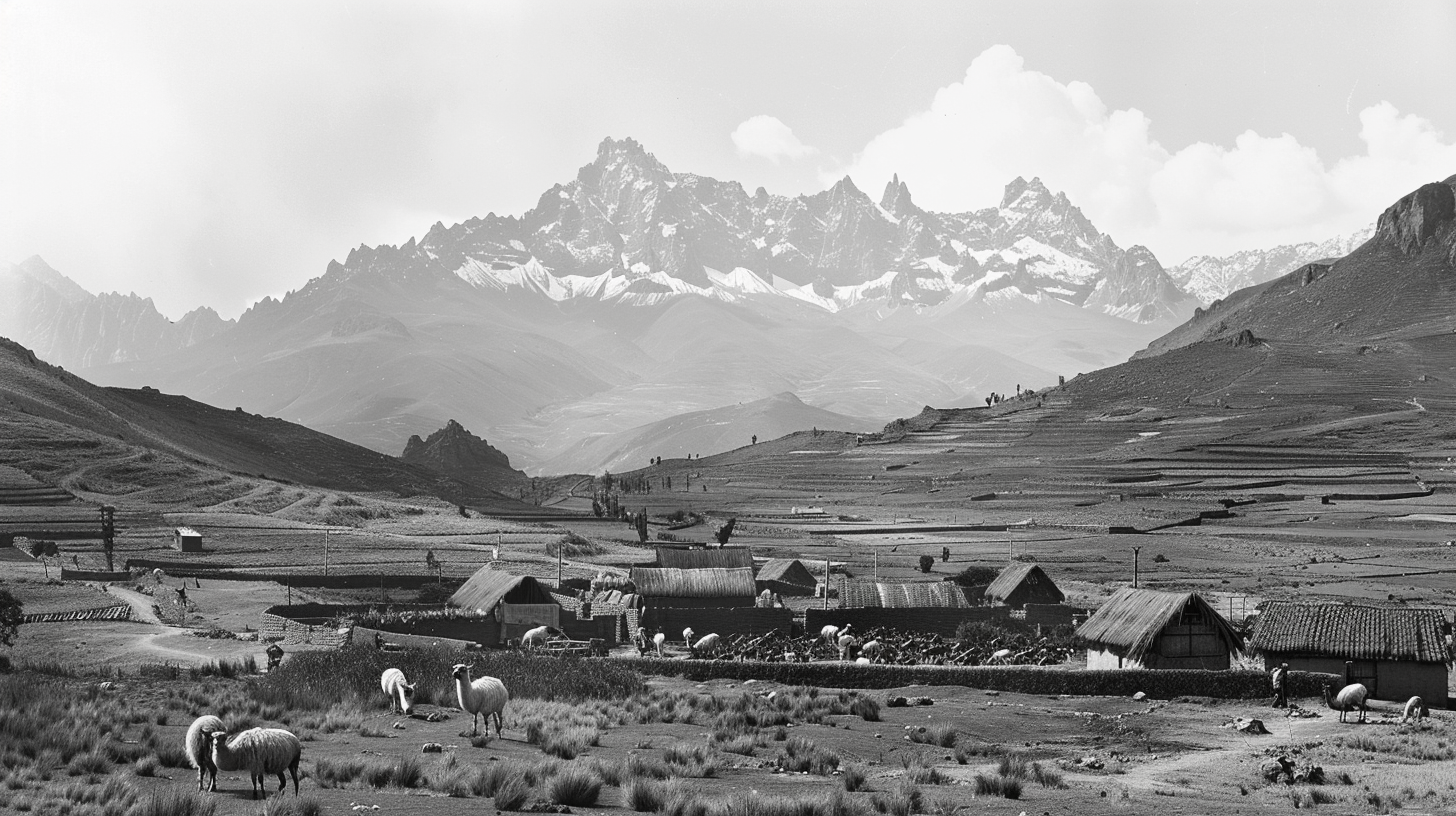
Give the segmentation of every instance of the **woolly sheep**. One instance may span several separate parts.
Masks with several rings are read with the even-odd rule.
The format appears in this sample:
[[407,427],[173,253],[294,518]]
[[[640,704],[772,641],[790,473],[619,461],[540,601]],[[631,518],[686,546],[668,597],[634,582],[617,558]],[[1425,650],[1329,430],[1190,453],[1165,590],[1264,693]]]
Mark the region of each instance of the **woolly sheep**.
[[695,633],[691,627],[688,627],[683,630],[683,638],[685,647],[691,648],[694,642]]
[[716,653],[720,643],[720,637],[714,632],[704,636],[691,646],[690,649],[693,657],[698,657],[704,654],[711,654]]
[[301,757],[302,745],[298,737],[286,730],[273,728],[252,728],[233,736],[221,731],[211,733],[212,762],[221,770],[245,770],[249,772],[253,798],[266,798],[266,776],[277,775],[280,783],[279,792],[285,791],[287,786],[286,771],[292,776],[296,797],[298,793],[298,768]]
[[204,776],[210,777],[210,786],[205,790],[216,791],[217,768],[212,759],[210,744],[210,733],[222,731],[224,726],[220,718],[212,715],[205,715],[196,719],[189,728],[185,737],[185,748],[187,756],[192,766],[198,769],[198,791],[204,791]]
[[848,660],[851,651],[857,644],[856,638],[847,634],[841,634],[837,642],[841,659]]
[[1326,704],[1332,709],[1340,712],[1339,721],[1346,722],[1346,716],[1348,712],[1355,709],[1359,711],[1358,722],[1365,723],[1366,719],[1368,690],[1363,684],[1355,683],[1346,686],[1331,700],[1331,687],[1328,683],[1324,687],[1324,696]]
[[1420,720],[1427,716],[1427,710],[1422,698],[1419,696],[1412,696],[1405,705],[1404,711],[1400,722],[1404,723],[1412,719]]
[[479,719],[484,716],[488,728],[494,715],[497,737],[501,736],[503,725],[503,711],[509,699],[509,693],[502,681],[494,677],[484,676],[472,681],[469,666],[465,664],[455,664],[451,674],[455,678],[458,701],[462,710],[473,715],[473,728],[469,736],[479,736]]
[[407,683],[405,674],[397,668],[388,668],[381,674],[381,687],[383,691],[390,699],[390,709],[392,713],[396,711],[407,716],[413,713],[413,701],[416,685]]
[[872,660],[878,656],[883,649],[883,644],[875,638],[862,645],[860,650],[862,655],[866,656]]
[[833,625],[825,625],[821,630],[820,635],[827,645],[833,645],[839,636],[847,633],[853,624],[847,624],[841,628]]
[[663,654],[663,648],[666,641],[666,635],[662,632],[657,632],[653,637],[653,642],[654,642],[657,654],[660,658]]
[[1004,663],[1008,661],[1013,651],[1008,648],[1003,648],[992,653],[987,659],[986,663]]
[[528,649],[547,643],[550,639],[551,635],[551,627],[544,625],[528,630],[522,635],[521,642],[522,647]]

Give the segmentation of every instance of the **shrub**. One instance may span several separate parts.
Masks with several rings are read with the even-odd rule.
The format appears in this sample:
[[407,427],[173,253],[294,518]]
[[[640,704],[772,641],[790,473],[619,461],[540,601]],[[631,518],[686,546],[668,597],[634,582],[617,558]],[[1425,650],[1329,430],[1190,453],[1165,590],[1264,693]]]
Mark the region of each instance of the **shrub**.
[[603,781],[590,772],[577,769],[569,769],[550,780],[549,789],[551,799],[554,803],[571,806],[586,807],[594,806],[598,799]]
[[928,554],[919,556],[918,562],[920,571],[923,573],[929,573],[933,569],[934,563],[934,556]]
[[865,721],[871,722],[880,721],[880,704],[874,699],[867,696],[860,696],[851,704],[850,713],[860,717]]
[[626,782],[622,788],[624,802],[629,809],[638,812],[658,812],[662,810],[667,799],[668,789],[663,783],[651,778],[634,778]]
[[493,803],[497,809],[505,811],[519,811],[526,803],[530,794],[530,789],[522,777],[512,777],[503,781],[497,788],[493,796]]

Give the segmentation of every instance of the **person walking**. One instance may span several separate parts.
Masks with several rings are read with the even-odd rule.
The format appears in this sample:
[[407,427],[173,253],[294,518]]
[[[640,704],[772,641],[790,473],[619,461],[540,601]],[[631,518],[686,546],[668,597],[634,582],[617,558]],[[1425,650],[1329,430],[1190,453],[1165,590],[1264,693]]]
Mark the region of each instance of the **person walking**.
[[1288,708],[1288,663],[1282,663],[1271,672],[1271,680],[1274,693],[1274,707]]

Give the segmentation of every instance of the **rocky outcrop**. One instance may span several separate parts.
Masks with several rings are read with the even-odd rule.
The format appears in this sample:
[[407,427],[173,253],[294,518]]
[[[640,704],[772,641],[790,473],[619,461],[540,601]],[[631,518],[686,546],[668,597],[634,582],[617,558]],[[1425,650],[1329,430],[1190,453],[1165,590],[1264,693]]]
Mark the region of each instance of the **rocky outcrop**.
[[1377,237],[1396,246],[1403,254],[1410,255],[1423,249],[1435,237],[1451,238],[1456,218],[1456,176],[1444,182],[1426,184],[1402,198],[1384,212],[1377,221]]
[[405,462],[423,467],[437,473],[471,483],[482,484],[496,483],[503,479],[510,481],[525,478],[524,474],[511,468],[508,456],[451,419],[445,426],[424,439],[417,435],[411,435],[400,458]]

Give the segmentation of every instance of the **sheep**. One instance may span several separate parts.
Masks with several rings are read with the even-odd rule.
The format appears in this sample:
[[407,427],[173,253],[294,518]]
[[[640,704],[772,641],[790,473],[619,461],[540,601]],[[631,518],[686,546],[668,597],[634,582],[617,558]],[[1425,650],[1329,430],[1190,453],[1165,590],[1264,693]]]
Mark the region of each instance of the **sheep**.
[[185,737],[185,748],[187,756],[192,766],[198,769],[198,792],[204,791],[204,776],[210,776],[210,785],[205,790],[216,791],[217,766],[212,761],[209,734],[222,731],[224,727],[220,718],[212,715],[205,715],[196,719],[189,728]]
[[834,645],[838,637],[847,633],[853,624],[847,624],[841,628],[833,625],[826,625],[821,629],[820,636],[827,645]]
[[400,713],[407,716],[413,714],[413,701],[416,685],[407,683],[405,674],[397,668],[388,668],[381,674],[381,687],[383,691],[390,699],[390,709],[392,714],[397,708]]
[[1012,650],[1008,648],[1003,648],[992,653],[986,660],[986,664],[1003,664],[1008,662],[1012,654]]
[[547,642],[550,632],[550,626],[540,626],[529,630],[524,633],[521,638],[521,646],[525,649],[530,649],[537,645],[543,645]]
[[1368,690],[1363,684],[1356,683],[1345,686],[1332,700],[1331,695],[1331,687],[1328,683],[1324,685],[1324,696],[1326,704],[1332,709],[1340,712],[1339,722],[1346,722],[1346,714],[1353,709],[1359,709],[1358,723],[1366,723],[1366,718]]
[[855,661],[856,665],[870,665],[872,661],[868,658],[863,656],[859,656]]
[[495,722],[497,737],[501,736],[503,728],[503,712],[510,695],[502,681],[495,677],[483,676],[472,681],[469,666],[465,664],[455,664],[451,674],[455,678],[457,695],[461,710],[473,714],[473,727],[471,733],[461,736],[479,736],[479,719],[483,716],[486,721],[488,731],[493,715]]
[[720,643],[720,636],[715,633],[711,633],[704,636],[690,647],[691,655],[695,658],[705,654],[714,654],[718,650]]
[[695,633],[691,627],[688,627],[683,630],[684,647],[691,649],[694,642]]
[[837,641],[841,660],[848,660],[852,649],[857,645],[857,641],[853,636],[846,634],[841,634]]
[[1423,700],[1420,696],[1412,696],[1408,701],[1405,706],[1403,715],[1400,721],[1403,724],[1412,719],[1419,721],[1427,716],[1428,712]]
[[860,653],[871,661],[877,658],[883,650],[884,646],[878,639],[872,639],[861,646]]
[[662,632],[657,632],[653,638],[657,654],[659,657],[663,656],[663,648],[666,641],[666,635]]
[[296,797],[298,793],[298,768],[301,757],[302,745],[298,737],[286,730],[273,728],[252,728],[233,736],[221,731],[210,733],[210,740],[213,764],[220,770],[245,770],[249,771],[253,797],[266,799],[265,776],[277,774],[280,782],[279,793],[287,789],[286,770],[292,775]]

